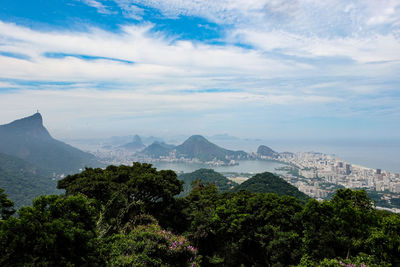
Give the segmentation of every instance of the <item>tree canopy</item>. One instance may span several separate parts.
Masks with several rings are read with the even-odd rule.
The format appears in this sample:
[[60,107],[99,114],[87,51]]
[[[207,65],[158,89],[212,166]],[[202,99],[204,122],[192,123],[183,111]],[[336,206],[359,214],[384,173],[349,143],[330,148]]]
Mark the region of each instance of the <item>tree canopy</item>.
[[[65,195],[41,196],[34,200],[32,206],[20,208],[14,217],[12,203],[0,188],[0,266],[7,266],[169,266],[346,266],[400,266],[400,215],[375,209],[374,204],[364,191],[341,189],[328,201],[318,201],[310,198],[306,203],[292,196],[261,192],[253,193],[247,190],[220,192],[214,183],[196,182],[189,194],[184,197],[176,197],[182,190],[182,183],[173,171],[158,171],[149,164],[134,163],[133,166],[110,166],[103,170],[87,168],[81,173],[69,176],[59,182],[59,188],[65,189]],[[264,173],[255,178],[265,177]]]

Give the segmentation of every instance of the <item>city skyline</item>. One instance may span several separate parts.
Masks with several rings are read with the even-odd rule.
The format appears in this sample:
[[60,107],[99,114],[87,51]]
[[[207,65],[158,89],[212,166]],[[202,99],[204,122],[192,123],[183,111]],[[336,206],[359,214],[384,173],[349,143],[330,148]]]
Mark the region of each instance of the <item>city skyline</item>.
[[186,1],[84,0],[41,2],[4,0],[0,10],[0,125],[33,114],[38,108],[45,118],[47,127],[59,138],[86,138],[139,133],[144,135],[213,134],[227,133],[234,136],[256,138],[301,138],[398,139],[400,112],[400,77],[400,4],[396,1],[332,1],[325,3],[318,1]]

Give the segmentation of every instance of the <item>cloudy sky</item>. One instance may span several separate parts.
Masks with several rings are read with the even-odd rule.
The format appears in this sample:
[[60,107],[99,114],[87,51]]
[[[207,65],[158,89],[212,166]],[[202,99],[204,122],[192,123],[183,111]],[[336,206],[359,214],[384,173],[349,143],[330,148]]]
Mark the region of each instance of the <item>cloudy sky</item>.
[[397,138],[400,132],[400,0],[378,0],[326,0],[175,0],[0,0],[0,124],[33,114],[38,108],[45,119],[45,124],[54,135],[61,138],[69,138],[134,134],[152,135],[197,134],[209,135],[223,133],[241,137],[274,138],[355,138],[374,139]]

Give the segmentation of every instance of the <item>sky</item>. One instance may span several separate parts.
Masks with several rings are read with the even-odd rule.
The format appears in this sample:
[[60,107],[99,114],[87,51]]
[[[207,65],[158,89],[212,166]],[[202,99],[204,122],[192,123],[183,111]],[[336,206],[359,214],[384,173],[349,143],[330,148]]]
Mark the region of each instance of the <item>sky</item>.
[[0,125],[33,114],[39,109],[50,132],[58,138],[87,138],[134,134],[162,136],[199,134],[208,135],[227,133],[234,136],[254,138],[311,139],[399,139],[400,125],[400,0],[329,0],[325,1],[315,0],[141,0],[0,0]]

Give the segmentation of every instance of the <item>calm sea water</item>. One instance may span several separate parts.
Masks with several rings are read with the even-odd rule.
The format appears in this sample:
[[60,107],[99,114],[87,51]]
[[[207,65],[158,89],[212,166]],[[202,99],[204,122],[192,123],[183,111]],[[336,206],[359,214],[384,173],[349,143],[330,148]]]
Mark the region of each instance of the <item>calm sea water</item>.
[[240,165],[230,166],[211,166],[199,163],[186,163],[176,162],[178,163],[161,162],[153,163],[153,166],[160,170],[164,170],[169,169],[173,170],[177,172],[182,172],[186,173],[195,171],[202,168],[213,169],[218,172],[225,172],[248,173],[259,173],[268,171],[269,172],[278,173],[282,173],[274,169],[277,168],[284,166],[285,165],[275,162],[271,161],[253,160],[244,160],[238,161]]
[[311,151],[320,152],[328,154],[335,154],[338,158],[346,161],[350,163],[372,168],[378,168],[392,172],[400,173],[400,141],[386,140],[379,141],[357,140],[344,140],[340,141],[333,141],[315,142],[311,141],[287,142],[280,142],[272,143],[270,146],[278,151],[292,151],[290,152]]

